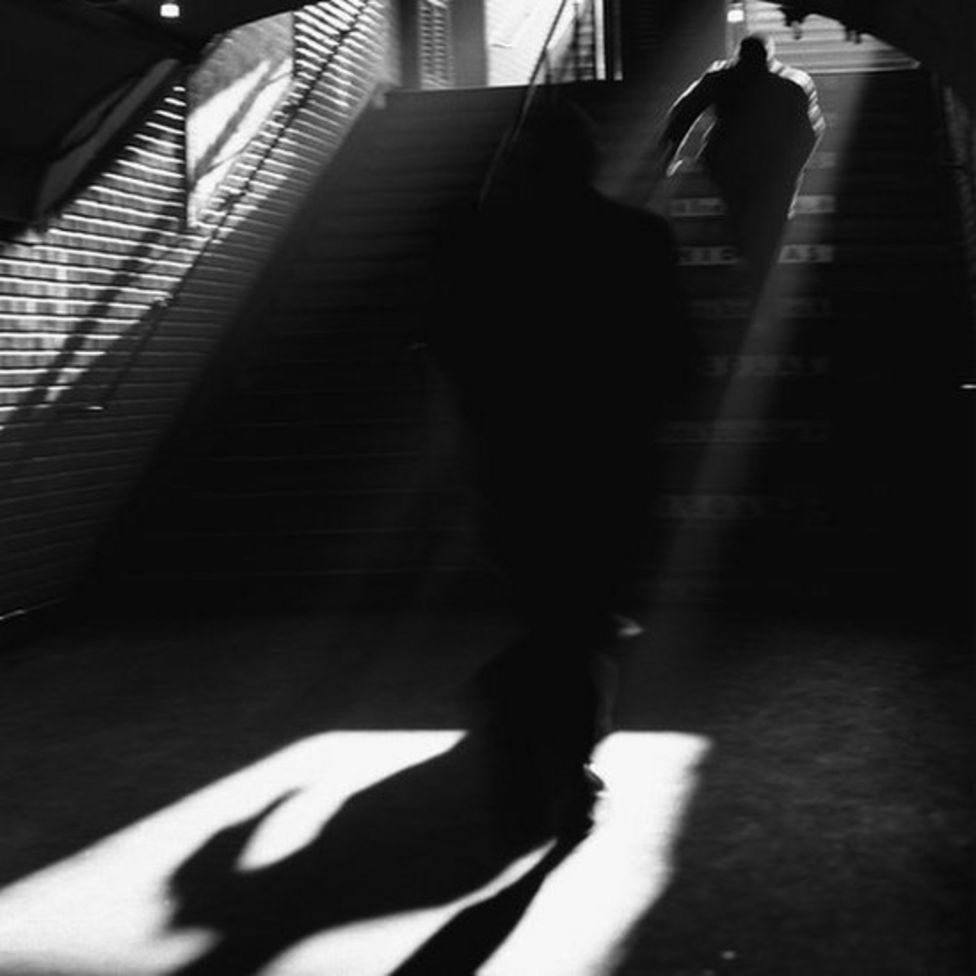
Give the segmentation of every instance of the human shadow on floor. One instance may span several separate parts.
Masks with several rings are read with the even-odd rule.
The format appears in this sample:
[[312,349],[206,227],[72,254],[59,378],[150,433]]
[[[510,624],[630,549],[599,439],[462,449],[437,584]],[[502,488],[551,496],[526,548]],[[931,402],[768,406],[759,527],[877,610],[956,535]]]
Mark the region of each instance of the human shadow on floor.
[[[554,839],[556,830],[523,796],[498,797],[491,765],[499,759],[489,731],[474,730],[445,753],[401,771],[350,797],[308,845],[272,864],[241,871],[239,859],[258,832],[295,794],[285,793],[250,818],[227,827],[212,836],[180,866],[170,880],[170,892],[177,906],[171,922],[173,928],[207,928],[219,939],[210,951],[177,971],[182,976],[249,976],[305,939],[341,925],[450,903],[489,884],[518,859]],[[564,832],[534,866],[511,883],[461,912],[396,971],[401,976],[421,972],[473,973],[511,932],[547,875],[581,839],[584,832]]]
[[514,929],[549,875],[566,857],[582,838],[578,835],[559,837],[542,859],[516,881],[489,898],[464,909],[424,944],[389,976],[428,976],[433,973],[471,974],[477,971],[478,966],[488,959]]

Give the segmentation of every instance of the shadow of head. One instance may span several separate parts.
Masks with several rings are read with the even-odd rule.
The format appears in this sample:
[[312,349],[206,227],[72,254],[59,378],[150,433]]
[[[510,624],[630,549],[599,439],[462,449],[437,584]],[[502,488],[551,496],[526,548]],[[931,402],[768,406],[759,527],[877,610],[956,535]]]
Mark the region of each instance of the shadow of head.
[[524,795],[499,796],[493,771],[508,743],[488,742],[489,733],[475,730],[443,754],[403,770],[348,798],[307,845],[271,863],[253,868],[243,867],[245,855],[259,833],[297,796],[297,790],[280,796],[252,816],[218,831],[181,864],[170,879],[169,893],[175,905],[171,920],[172,928],[210,928],[219,937],[215,950],[182,972],[223,973],[233,954],[237,971],[250,971],[309,936],[344,924],[445,904],[485,888],[520,858],[552,839],[553,828],[539,818]]

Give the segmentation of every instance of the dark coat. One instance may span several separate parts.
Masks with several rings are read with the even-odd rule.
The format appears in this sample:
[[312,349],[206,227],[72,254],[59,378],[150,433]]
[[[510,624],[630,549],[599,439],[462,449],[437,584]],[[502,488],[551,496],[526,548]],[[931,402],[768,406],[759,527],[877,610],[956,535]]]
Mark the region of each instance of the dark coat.
[[661,420],[676,413],[695,376],[697,346],[687,320],[678,281],[675,243],[668,222],[659,216],[627,208],[587,188],[559,187],[558,181],[474,214],[446,238],[442,306],[430,344],[435,357],[454,387],[460,412],[475,440],[478,457],[478,488],[488,504],[488,525],[494,553],[511,574],[536,587],[541,577],[557,580],[564,598],[596,599],[626,573],[646,532],[660,463],[653,446]]
[[714,119],[704,138],[701,157],[709,171],[726,182],[743,183],[774,179],[794,183],[821,136],[825,126],[814,83],[807,73],[773,60],[763,70],[735,61],[717,62],[676,101],[669,111],[663,141],[679,146],[700,116],[711,109]]

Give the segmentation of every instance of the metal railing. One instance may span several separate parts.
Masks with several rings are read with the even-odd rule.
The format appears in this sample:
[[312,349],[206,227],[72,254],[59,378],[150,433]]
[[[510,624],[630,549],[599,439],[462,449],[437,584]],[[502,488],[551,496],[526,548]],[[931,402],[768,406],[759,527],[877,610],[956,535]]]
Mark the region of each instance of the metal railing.
[[948,86],[936,79],[936,94],[940,102],[943,137],[943,155],[954,180],[957,204],[959,208],[966,264],[967,280],[973,324],[976,328],[976,129],[972,112],[966,105],[961,97]]
[[607,26],[598,15],[598,0],[562,0],[543,43],[533,70],[530,75],[512,124],[504,136],[490,163],[479,193],[479,203],[483,205],[495,189],[502,173],[522,135],[533,112],[550,107],[559,96],[559,86],[571,82],[602,80],[615,74],[616,68],[606,52],[610,50],[603,33]]

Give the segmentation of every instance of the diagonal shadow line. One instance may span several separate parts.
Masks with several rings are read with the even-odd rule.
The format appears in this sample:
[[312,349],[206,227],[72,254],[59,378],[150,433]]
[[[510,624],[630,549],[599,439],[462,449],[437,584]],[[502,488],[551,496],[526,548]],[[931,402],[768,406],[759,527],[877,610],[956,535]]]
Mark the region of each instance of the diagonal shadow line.
[[470,906],[459,913],[389,976],[429,976],[433,973],[450,973],[456,976],[472,976],[513,931],[547,878],[583,839],[582,834],[559,839],[540,861],[519,879],[490,898]]
[[[174,907],[170,928],[208,928],[217,938],[211,949],[178,970],[179,976],[248,976],[306,939],[348,924],[419,908],[443,906],[484,886],[510,865],[555,836],[554,826],[533,822],[521,831],[505,829],[517,812],[526,809],[532,798],[494,793],[486,764],[500,745],[473,731],[447,752],[400,771],[350,797],[306,846],[267,866],[240,871],[240,858],[262,827],[290,795],[279,797],[253,816],[216,832],[182,863],[169,880],[169,896]],[[457,952],[463,938],[466,960],[485,955],[513,927],[546,876],[576,843],[568,834],[518,882],[464,914],[422,950],[416,965]],[[582,840],[584,826],[574,835]]]

